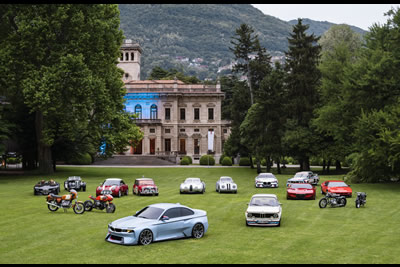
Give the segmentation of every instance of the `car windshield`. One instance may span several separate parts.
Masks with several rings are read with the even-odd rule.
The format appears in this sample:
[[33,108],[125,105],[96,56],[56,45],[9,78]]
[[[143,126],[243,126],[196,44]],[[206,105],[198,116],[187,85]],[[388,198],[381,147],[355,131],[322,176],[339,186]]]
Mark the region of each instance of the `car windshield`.
[[225,183],[232,182],[233,182],[232,178],[231,178],[225,177],[227,178],[221,178],[221,182]]
[[296,173],[294,177],[296,178],[307,177],[308,175],[308,173]]
[[328,187],[348,187],[348,185],[343,182],[329,182]]
[[139,185],[154,185],[154,181],[152,180],[141,180],[143,181],[139,181]]
[[279,206],[279,203],[276,198],[270,197],[255,197],[251,199],[250,206]]
[[185,183],[200,183],[201,182],[199,178],[188,178],[190,179],[186,179]]
[[105,180],[103,183],[103,185],[108,186],[117,185],[117,187],[120,183],[120,181],[118,180]]
[[312,185],[310,184],[298,184],[294,183],[292,184],[291,184],[290,188],[301,188],[308,189],[312,189]]
[[76,181],[80,180],[80,177],[69,177],[68,181],[69,180],[72,181]]
[[164,211],[164,209],[153,207],[146,207],[140,211],[135,215],[133,216],[135,217],[147,219],[158,219],[160,216]]
[[259,173],[258,178],[277,178],[272,174],[260,174]]

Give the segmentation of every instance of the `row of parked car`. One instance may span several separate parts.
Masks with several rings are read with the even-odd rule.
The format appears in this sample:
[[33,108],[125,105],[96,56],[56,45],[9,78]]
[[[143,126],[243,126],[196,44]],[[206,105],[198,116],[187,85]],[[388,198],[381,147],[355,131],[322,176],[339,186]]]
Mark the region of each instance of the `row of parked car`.
[[[207,211],[195,209],[179,204],[159,203],[145,207],[134,215],[119,219],[110,223],[105,240],[109,242],[126,245],[142,244],[147,245],[155,241],[191,236],[195,238],[202,238],[208,229]],[[246,226],[281,226],[282,205],[275,194],[255,194],[251,198],[245,213]],[[311,172],[299,172],[292,178],[288,179],[286,183],[287,199],[315,199],[316,195],[315,187],[319,182],[319,176]],[[119,196],[128,195],[129,189],[128,185],[121,178],[108,178],[96,188],[96,197],[107,196]],[[136,179],[132,188],[134,195],[159,195],[158,188],[155,184],[153,179],[141,177]],[[334,193],[349,197],[353,196],[351,188],[342,181],[325,181],[321,186],[321,194]],[[179,193],[205,193],[206,185],[200,178],[189,177],[180,185]],[[261,173],[254,179],[254,187],[259,188],[279,188],[278,179],[271,173]],[[47,181],[41,180],[34,188],[34,193],[45,195],[53,193],[58,194],[61,186],[53,180]],[[238,187],[231,177],[221,176],[216,183],[215,188],[216,192],[228,192],[237,193]],[[81,190],[86,192],[86,183],[78,176],[71,176],[64,183],[64,189],[73,192]],[[51,208],[55,209],[57,205],[53,204]],[[86,211],[86,201],[83,206]]]

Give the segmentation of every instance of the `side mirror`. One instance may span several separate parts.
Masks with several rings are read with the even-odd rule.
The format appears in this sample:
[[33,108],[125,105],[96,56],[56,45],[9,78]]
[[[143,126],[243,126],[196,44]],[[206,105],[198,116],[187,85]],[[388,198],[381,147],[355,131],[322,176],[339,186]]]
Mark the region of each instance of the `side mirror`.
[[170,220],[169,219],[169,217],[167,216],[162,216],[161,220],[164,221]]

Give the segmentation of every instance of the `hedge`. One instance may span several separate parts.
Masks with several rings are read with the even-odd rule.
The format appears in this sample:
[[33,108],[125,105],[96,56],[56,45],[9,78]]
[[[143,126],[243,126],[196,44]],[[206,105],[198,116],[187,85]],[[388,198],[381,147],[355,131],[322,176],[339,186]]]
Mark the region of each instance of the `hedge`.
[[190,161],[187,157],[183,157],[181,161],[180,160],[180,165],[190,165]]
[[90,165],[92,162],[92,158],[90,154],[89,153],[85,153],[83,154],[77,155],[77,156],[67,161],[68,164],[81,165]]
[[200,165],[215,165],[215,160],[213,156],[209,155],[203,155],[200,159]]
[[222,166],[232,166],[232,161],[230,157],[224,157],[222,161]]
[[247,157],[241,157],[239,162],[239,166],[250,166],[250,159]]

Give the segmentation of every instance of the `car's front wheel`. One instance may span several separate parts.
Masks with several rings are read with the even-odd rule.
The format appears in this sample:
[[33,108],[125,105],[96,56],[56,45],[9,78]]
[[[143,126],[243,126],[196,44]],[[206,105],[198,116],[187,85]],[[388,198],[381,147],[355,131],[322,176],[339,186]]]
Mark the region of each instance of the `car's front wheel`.
[[153,240],[153,234],[150,229],[146,229],[142,231],[139,236],[139,244],[144,245],[149,245]]
[[204,226],[200,223],[196,223],[198,224],[195,224],[192,230],[192,236],[197,239],[202,238],[204,235]]

